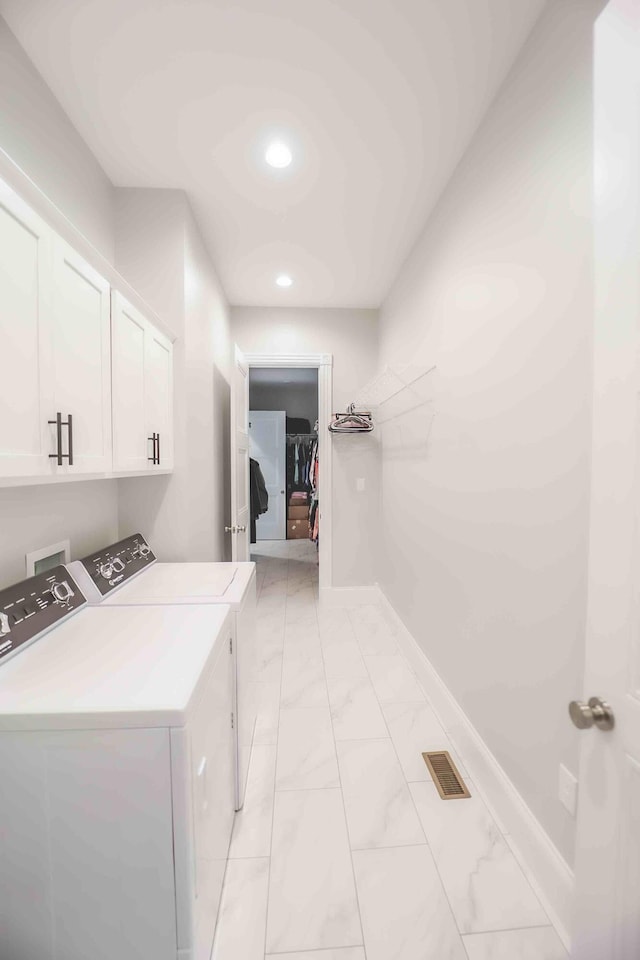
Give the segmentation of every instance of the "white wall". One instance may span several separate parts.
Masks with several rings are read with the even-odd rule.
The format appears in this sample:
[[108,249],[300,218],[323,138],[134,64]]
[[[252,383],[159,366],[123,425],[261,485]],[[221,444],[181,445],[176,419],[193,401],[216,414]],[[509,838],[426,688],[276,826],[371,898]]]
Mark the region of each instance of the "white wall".
[[187,382],[188,502],[190,510],[190,528],[188,555],[191,560],[230,560],[231,543],[223,528],[231,523],[230,482],[230,406],[231,354],[230,309],[189,206],[186,222],[185,275],[185,310]]
[[[9,30],[0,17],[0,146],[106,257],[113,257],[114,231],[112,204],[113,190],[112,185]],[[0,587],[25,577],[25,552],[70,537],[73,557],[83,556],[117,535],[117,490],[115,482],[104,481],[38,486],[0,490]]]
[[0,146],[104,256],[112,262],[114,253],[113,190],[112,184],[17,41],[4,20],[0,16]]
[[[433,380],[435,417],[428,442],[420,442],[417,428],[424,408],[397,422],[383,444],[381,584],[412,633],[568,862],[573,858],[574,821],[557,800],[559,762],[577,772],[577,734],[567,719],[567,702],[582,692],[589,473],[592,307],[591,219],[592,125],[592,24],[602,4],[589,0],[566,0],[546,8],[381,310],[381,359],[438,364]],[[414,437],[411,443],[398,443],[398,423]]]
[[64,484],[53,484],[45,486],[0,489],[0,589],[25,577],[25,553],[69,538],[72,558],[84,557],[102,545],[117,540],[117,489],[114,481],[83,481]]
[[120,535],[125,536],[139,529],[148,537],[162,560],[219,560],[225,557],[224,527],[230,514],[224,476],[228,468],[228,442],[226,424],[229,406],[229,361],[230,351],[228,307],[203,243],[185,194],[175,190],[123,189],[116,191],[116,267],[170,326],[179,339],[174,346],[174,394],[175,468],[172,475],[119,480]]
[[[232,337],[244,352],[253,353],[296,355],[314,353],[331,353],[333,357],[333,405],[336,412],[355,399],[356,390],[375,373],[377,365],[377,311],[359,310],[232,307]],[[377,535],[375,520],[378,509],[378,450],[375,437],[362,435],[355,437],[333,437],[333,561],[333,587],[371,585],[375,580],[374,547]],[[365,479],[366,490],[356,494],[356,480],[359,476]],[[327,429],[327,425],[320,424],[320,429]]]

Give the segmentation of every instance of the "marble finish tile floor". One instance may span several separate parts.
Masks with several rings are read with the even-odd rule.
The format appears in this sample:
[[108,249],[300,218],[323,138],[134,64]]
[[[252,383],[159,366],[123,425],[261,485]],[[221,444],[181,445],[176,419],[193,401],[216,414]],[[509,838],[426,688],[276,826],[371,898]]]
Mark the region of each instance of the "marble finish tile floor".
[[472,800],[441,802],[421,757],[422,750],[449,749],[465,778],[464,758],[457,754],[396,642],[395,630],[378,606],[364,606],[351,610],[319,607],[317,549],[306,540],[260,542],[255,548],[258,594],[258,712],[245,809],[236,815],[212,960],[567,960],[567,953],[495,821],[470,782]]

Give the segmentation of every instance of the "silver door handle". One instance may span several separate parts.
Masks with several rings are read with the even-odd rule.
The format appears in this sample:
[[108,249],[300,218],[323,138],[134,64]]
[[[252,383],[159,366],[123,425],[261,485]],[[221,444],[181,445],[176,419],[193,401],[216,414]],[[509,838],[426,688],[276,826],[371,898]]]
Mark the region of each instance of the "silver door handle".
[[613,729],[615,722],[614,714],[610,705],[599,697],[591,697],[587,703],[580,701],[571,701],[569,705],[569,714],[574,725],[579,729],[587,729],[595,725],[600,729],[606,731]]
[[233,534],[237,532],[237,528],[234,526],[225,526],[224,531],[225,529],[225,533],[229,533]]
[[241,533],[242,533],[246,532],[247,528],[246,525],[242,525],[244,526],[239,526],[236,528],[236,532]]

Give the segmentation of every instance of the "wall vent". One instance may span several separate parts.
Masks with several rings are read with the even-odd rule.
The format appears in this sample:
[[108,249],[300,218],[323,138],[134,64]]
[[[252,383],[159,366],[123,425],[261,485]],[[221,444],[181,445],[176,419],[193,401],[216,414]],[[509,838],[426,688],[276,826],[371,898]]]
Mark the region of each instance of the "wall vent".
[[432,776],[441,798],[445,800],[467,798],[471,796],[449,753],[445,751],[434,751],[421,754]]

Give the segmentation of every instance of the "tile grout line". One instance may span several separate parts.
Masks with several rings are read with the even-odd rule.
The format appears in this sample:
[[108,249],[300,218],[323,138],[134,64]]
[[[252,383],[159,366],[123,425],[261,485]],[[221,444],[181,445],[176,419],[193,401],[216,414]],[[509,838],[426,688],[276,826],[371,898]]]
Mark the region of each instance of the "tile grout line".
[[[283,653],[280,666],[280,682],[278,696],[278,718],[276,734],[276,762],[274,776],[274,784],[271,827],[270,846],[269,867],[267,887],[267,901],[265,915],[265,927],[264,956],[266,960],[267,954],[267,938],[273,858],[273,832],[274,828],[276,796],[278,792],[286,792],[277,790],[277,775],[279,740],[279,732],[281,708],[285,637],[287,620],[286,615],[289,594],[288,589],[289,575],[291,564],[291,547],[287,552],[287,572],[286,585],[284,589],[284,618],[282,626],[282,635]],[[316,601],[314,597],[314,610]]]
[[[332,733],[338,773],[339,788],[348,843],[350,860],[351,864],[355,895],[362,940],[362,946],[365,960],[367,960],[367,949],[364,936],[364,929],[362,919],[362,914],[353,854],[353,850],[351,846],[351,839],[346,811],[346,807],[342,783],[342,778],[338,756],[337,744],[335,733],[333,718],[329,696],[328,685],[324,663],[324,649],[321,642],[321,651],[327,689],[327,694],[329,701],[329,707]],[[348,612],[346,617],[350,620]]]
[[[274,829],[276,796],[278,755],[279,744],[280,706],[282,691],[283,655],[280,664],[280,680],[278,692],[277,720],[276,729],[276,751],[273,790],[273,796],[269,851],[269,865],[267,883],[267,893],[265,914],[264,935],[264,956],[266,959],[267,951],[267,936],[272,874],[273,854],[273,833]],[[282,633],[283,653],[284,651],[284,637],[286,625],[286,585],[285,588],[285,615],[282,625]],[[288,583],[289,562],[287,557],[287,585]]]

